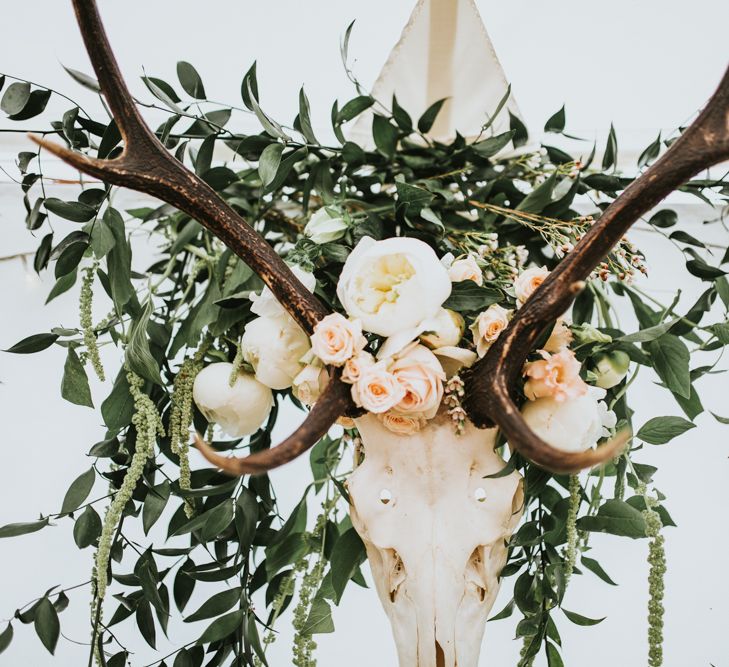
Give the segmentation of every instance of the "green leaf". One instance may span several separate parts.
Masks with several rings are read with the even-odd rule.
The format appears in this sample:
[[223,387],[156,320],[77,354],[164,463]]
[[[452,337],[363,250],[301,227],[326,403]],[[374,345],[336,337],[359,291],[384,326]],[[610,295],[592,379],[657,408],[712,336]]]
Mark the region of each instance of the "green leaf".
[[12,641],[14,632],[12,626],[9,621],[6,628],[0,635],[0,654],[2,654],[8,647]]
[[438,115],[447,99],[446,97],[435,102],[429,106],[419,119],[417,124],[420,132],[425,133],[429,132],[432,128]]
[[468,280],[452,283],[451,294],[443,305],[444,308],[460,311],[471,311],[482,310],[488,307],[488,306],[501,300],[503,296],[500,291],[492,288],[479,286],[474,281]]
[[114,246],[116,242],[112,231],[104,219],[96,219],[87,231],[90,233],[90,244],[95,256],[100,259],[106,255]]
[[556,177],[557,172],[555,172],[541,184],[529,193],[519,204],[515,210],[532,213],[539,213],[548,205],[552,202],[552,195],[557,182]]
[[647,342],[658,338],[669,331],[672,327],[678,323],[681,319],[679,316],[673,319],[651,327],[646,328],[632,334],[626,335],[619,338],[616,340],[623,342],[635,343],[636,342]]
[[246,609],[240,609],[223,616],[217,619],[207,627],[197,641],[200,645],[219,641],[230,635],[238,630],[240,630],[245,619]]
[[64,219],[76,222],[86,222],[92,219],[97,213],[96,209],[86,204],[79,202],[68,202],[55,198],[47,198],[44,202],[45,209],[55,214]]
[[111,230],[115,240],[114,246],[107,255],[107,262],[109,279],[112,296],[117,312],[121,313],[124,305],[130,300],[135,293],[131,280],[131,249],[126,238],[124,222],[118,211],[110,207],[105,212],[103,218]]
[[284,147],[281,143],[272,143],[267,146],[260,155],[258,166],[258,173],[265,188],[274,180],[281,163],[281,159]]
[[507,603],[507,604],[501,611],[492,617],[487,620],[490,621],[495,621],[504,619],[510,617],[513,613],[515,606],[514,598]]
[[512,139],[514,147],[519,147],[527,143],[528,139],[528,130],[522,121],[510,111],[509,112],[510,129],[514,132]]
[[310,636],[314,634],[321,634],[334,632],[335,628],[333,623],[330,606],[323,598],[315,598],[308,616],[301,631],[303,635]]
[[489,158],[495,155],[511,141],[514,135],[514,129],[506,132],[496,135],[475,143],[471,145],[471,148],[482,157]]
[[372,129],[373,137],[377,150],[384,156],[391,159],[395,153],[399,134],[399,130],[384,117],[377,114],[373,115]]
[[612,499],[605,502],[598,510],[597,515],[578,518],[577,524],[579,529],[594,532],[600,532],[634,538],[640,538],[645,537],[645,521],[642,513],[627,503],[617,499]]
[[312,127],[310,115],[310,108],[309,101],[302,86],[299,93],[299,123],[301,131],[307,142],[314,144],[319,144],[317,140]]
[[72,482],[65,495],[61,509],[61,514],[67,514],[76,510],[86,499],[92,490],[95,480],[95,469],[92,467],[80,475]]
[[83,549],[93,544],[101,534],[102,530],[102,524],[101,519],[98,514],[91,505],[87,505],[84,511],[76,520],[74,525],[73,534],[74,540],[79,549]]
[[581,563],[584,567],[592,572],[602,580],[610,585],[616,586],[617,585],[604,570],[598,561],[583,555],[581,559]]
[[691,381],[689,368],[690,354],[685,344],[678,338],[669,334],[665,334],[659,338],[648,343],[647,348],[651,356],[655,371],[670,390],[685,398],[689,398],[691,391]]
[[613,124],[611,122],[610,130],[607,141],[602,163],[602,169],[607,170],[617,164],[617,153],[618,149],[617,144],[617,138]]
[[233,518],[233,499],[227,499],[227,500],[191,520],[183,525],[174,532],[174,535],[178,535],[188,533],[202,529],[202,536],[204,541],[209,541],[213,539],[229,525]]
[[142,76],[142,80],[153,95],[176,113],[183,114],[186,112],[176,103],[180,101],[171,86],[162,80],[152,77]]
[[64,372],[61,387],[61,396],[68,401],[81,406],[94,407],[89,386],[88,377],[78,356],[73,348],[69,347],[66,361],[64,367]]
[[674,416],[652,418],[641,427],[637,434],[638,438],[650,444],[658,445],[666,443],[696,426],[694,424],[680,417]]
[[199,609],[183,620],[187,623],[202,620],[219,616],[230,609],[236,604],[240,602],[242,589],[239,586],[228,590],[223,591],[214,595],[201,605]]
[[235,511],[235,525],[242,553],[246,553],[250,548],[255,534],[258,517],[258,505],[255,494],[247,488],[243,487],[236,502]]
[[50,333],[41,333],[26,337],[8,349],[3,351],[18,354],[28,354],[38,352],[48,348],[58,339],[58,335]]
[[565,127],[566,121],[565,106],[563,105],[560,110],[559,110],[548,119],[544,127],[544,131],[547,132],[562,133]]
[[128,344],[126,348],[126,360],[130,368],[140,376],[157,384],[162,385],[159,366],[151,354],[147,329],[152,311],[152,298],[148,300],[142,315],[132,326]]
[[640,155],[637,162],[638,167],[641,168],[648,165],[656,159],[660,153],[661,143],[661,134],[660,131],[655,141],[650,144]]
[[172,667],[195,667],[195,663],[193,659],[187,649],[183,648],[178,652],[176,656]]
[[196,99],[207,99],[202,81],[196,69],[190,63],[180,60],[177,64],[177,76],[183,89],[192,97]]
[[144,639],[151,648],[156,648],[156,633],[152,609],[150,603],[147,599],[143,598],[139,601],[135,615],[137,625]]
[[676,225],[678,221],[678,215],[674,210],[668,209],[664,209],[654,214],[648,221],[649,224],[655,227],[662,228],[668,228]]
[[52,654],[54,653],[60,633],[60,625],[57,612],[48,598],[43,598],[37,607],[35,611],[34,627],[37,634],[46,649]]
[[397,196],[397,203],[398,207],[403,206],[405,209],[405,214],[412,217],[419,215],[421,210],[425,207],[430,205],[435,196],[429,191],[423,188],[411,185],[401,181],[395,181]]
[[49,524],[49,518],[44,518],[37,521],[8,524],[0,527],[0,538],[7,538],[37,532]]
[[0,109],[10,116],[20,113],[28,102],[30,98],[30,84],[26,82],[14,82],[7,88],[0,101]]
[[408,134],[412,133],[413,129],[412,120],[410,116],[407,112],[398,102],[395,94],[393,94],[392,103],[392,112],[393,118],[400,129],[404,132]]
[[336,119],[336,123],[339,124],[349,121],[359,115],[374,104],[374,99],[370,96],[359,96],[347,102],[339,111]]
[[248,82],[249,89],[248,90],[250,102],[253,110],[259,121],[262,125],[265,131],[274,138],[280,138],[286,141],[290,141],[291,137],[285,133],[282,127],[275,121],[265,114],[259,105],[256,97],[250,87],[250,82]]
[[247,108],[252,111],[253,107],[251,100],[252,95],[257,99],[259,94],[257,81],[256,68],[256,62],[254,61],[252,65],[246,73],[243,78],[241,86],[241,96],[244,103]]
[[729,418],[725,417],[723,417],[712,412],[712,416],[720,423],[724,424],[729,425]]
[[339,604],[347,583],[366,559],[366,554],[364,544],[354,528],[349,528],[335,541],[330,560],[331,574],[331,580],[334,593],[334,604]]
[[159,518],[167,505],[170,494],[170,485],[169,481],[165,481],[148,490],[144,502],[142,514],[142,522],[145,535],[149,534],[149,531]]
[[126,374],[126,370],[122,367],[116,378],[114,385],[110,394],[101,404],[101,414],[105,424],[110,431],[118,431],[130,424],[134,413],[134,402],[131,396]]
[[562,610],[566,617],[572,622],[578,625],[583,626],[591,626],[596,625],[605,620],[605,618],[595,619],[589,618],[574,612],[569,611],[563,608]]
[[558,650],[554,644],[547,642],[546,645],[546,649],[547,661],[548,667],[564,667],[564,663],[560,655]]
[[96,93],[100,93],[101,90],[97,80],[90,76],[74,69],[63,66],[64,70],[71,76],[71,78],[82,86]]

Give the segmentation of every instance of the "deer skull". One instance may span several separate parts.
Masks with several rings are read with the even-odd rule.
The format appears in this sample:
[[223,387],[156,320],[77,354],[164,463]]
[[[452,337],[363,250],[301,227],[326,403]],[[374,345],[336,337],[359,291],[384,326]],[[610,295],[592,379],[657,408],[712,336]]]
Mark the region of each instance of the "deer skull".
[[506,544],[520,518],[523,499],[521,476],[515,472],[498,478],[484,478],[503,469],[504,461],[494,452],[495,430],[477,430],[469,421],[460,437],[455,434],[452,422],[443,414],[412,435],[397,434],[387,430],[375,416],[369,415],[356,419],[366,458],[349,479],[352,523],[365,543],[378,594],[391,622],[401,667],[476,667],[488,613],[498,592],[500,572],[507,558]]

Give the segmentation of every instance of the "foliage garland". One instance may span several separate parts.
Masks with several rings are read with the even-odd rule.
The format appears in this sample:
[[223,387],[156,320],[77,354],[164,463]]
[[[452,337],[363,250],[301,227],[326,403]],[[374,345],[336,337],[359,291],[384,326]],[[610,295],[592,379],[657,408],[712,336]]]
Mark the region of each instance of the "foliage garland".
[[[72,288],[81,275],[80,326],[28,336],[7,351],[34,354],[55,344],[67,348],[61,395],[74,404],[93,407],[85,364],[104,380],[99,347],[112,344],[124,351],[124,361],[100,409],[107,433],[89,452],[96,462],[71,484],[59,512],[34,521],[0,527],[0,537],[13,537],[42,529],[67,517],[79,549],[95,547],[90,655],[110,667],[133,664],[114,627],[134,616],[141,635],[154,650],[158,629],[165,633],[174,606],[183,615],[194,589],[228,583],[183,620],[207,622],[203,632],[170,655],[156,656],[153,665],[267,665],[266,650],[275,637],[275,622],[295,597],[293,665],[315,665],[313,635],[334,630],[330,605],[339,603],[349,580],[363,586],[364,549],[346,514],[346,479],[358,435],[352,428],[336,429],[314,446],[310,458],[313,479],[291,515],[282,517],[268,476],[232,479],[208,468],[190,470],[187,431],[213,429],[216,449],[257,451],[268,446],[281,404],[300,401],[289,389],[276,392],[276,404],[263,427],[250,437],[229,439],[192,402],[195,377],[209,362],[232,361],[231,385],[241,370],[251,371],[239,341],[252,316],[250,296],[264,287],[250,269],[193,220],[166,205],[117,211],[112,186],[82,181],[77,200],[65,201],[46,196],[41,152],[22,151],[17,161],[30,232],[46,229],[33,261],[36,272],[54,266],[55,281],[49,301]],[[478,139],[440,144],[426,138],[443,103],[437,102],[415,122],[393,97],[390,104],[366,94],[347,66],[349,27],[342,56],[359,94],[330,113],[337,145],[322,145],[313,133],[307,96],[300,90],[299,113],[290,129],[275,121],[261,109],[255,64],[242,78],[243,109],[208,101],[201,77],[190,63],[178,62],[178,81],[184,93],[157,77],[142,77],[155,102],[142,104],[168,113],[156,136],[260,231],[287,261],[315,274],[317,295],[334,308],[340,268],[359,239],[408,236],[424,240],[441,254],[475,258],[486,282],[457,282],[446,305],[471,324],[488,303],[514,305],[512,283],[521,268],[530,264],[552,268],[579,240],[595,216],[578,212],[590,207],[598,214],[632,179],[616,171],[618,143],[612,127],[601,163],[595,163],[595,148],[579,159],[551,145],[529,150],[527,129],[511,114],[511,130],[495,136],[488,118]],[[626,239],[606,259],[575,302],[570,330],[584,379],[593,384],[616,359],[629,359],[631,372],[608,388],[606,400],[617,416],[617,428],[633,425],[626,392],[641,366],[653,369],[686,416],[653,418],[638,429],[630,451],[584,479],[551,475],[513,454],[505,470],[519,469],[525,480],[525,519],[513,538],[502,577],[513,580],[513,599],[492,621],[521,611],[517,634],[523,641],[520,664],[528,666],[542,649],[551,667],[563,665],[555,610],[581,626],[599,622],[562,608],[568,579],[587,570],[613,584],[599,562],[585,555],[592,531],[650,540],[649,665],[662,665],[663,527],[673,525],[658,489],[647,495],[656,468],[632,459],[643,443],[662,444],[685,432],[703,408],[694,383],[713,370],[729,340],[727,250],[717,265],[705,243],[677,228],[678,214],[664,207],[646,221],[652,230],[667,237],[685,254],[687,273],[706,284],[706,291],[686,313],[657,302],[631,282],[636,272],[646,273],[639,250]],[[53,93],[73,103],[45,132],[92,156],[113,157],[121,149],[116,123],[93,118],[67,96],[6,74],[0,75],[1,107],[11,121],[24,121],[42,114]],[[67,607],[70,588],[52,591],[18,610],[0,636],[0,654],[12,642],[14,620],[33,625],[44,646],[53,654],[60,634],[59,613]],[[726,206],[729,186],[725,180],[693,180],[681,189],[719,207]],[[374,151],[344,137],[348,123],[372,109]],[[157,259],[148,269],[132,266],[132,237],[158,242]],[[331,238],[315,238],[305,227],[318,209],[343,224]],[[455,375],[446,386],[446,402],[457,430],[462,423],[462,384]],[[630,300],[640,328],[626,334],[613,318],[616,299]],[[91,318],[92,287],[97,278],[112,312],[94,327]],[[228,127],[234,113],[253,112],[264,131],[245,136]],[[125,527],[139,521],[146,537],[163,515],[168,522],[166,537],[128,538]],[[659,137],[639,156],[638,169],[647,167],[672,140]],[[307,501],[312,494],[323,497],[321,513],[307,530]],[[59,240],[51,224],[53,215],[80,225]],[[718,353],[714,364],[690,368],[690,355],[697,351]],[[546,132],[565,134],[564,107],[546,121]],[[101,612],[108,584],[118,604],[107,622]],[[725,308],[722,322],[701,323],[718,298]],[[90,76],[68,69],[75,82],[98,94],[98,85]],[[86,502],[98,477],[110,485],[108,496]],[[250,597],[264,587],[268,614],[253,608]],[[214,149],[228,148],[223,165],[213,160]],[[93,506],[109,500],[103,521]]]

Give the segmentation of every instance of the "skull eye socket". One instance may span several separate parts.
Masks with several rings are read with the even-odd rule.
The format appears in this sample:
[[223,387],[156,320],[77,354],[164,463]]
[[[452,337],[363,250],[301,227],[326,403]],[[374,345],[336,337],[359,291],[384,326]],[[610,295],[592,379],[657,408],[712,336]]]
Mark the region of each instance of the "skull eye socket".
[[477,487],[472,494],[474,498],[477,502],[482,503],[486,500],[486,494],[485,490],[481,487]]
[[389,504],[392,499],[392,492],[388,489],[385,488],[380,491],[379,498],[380,502],[385,505]]

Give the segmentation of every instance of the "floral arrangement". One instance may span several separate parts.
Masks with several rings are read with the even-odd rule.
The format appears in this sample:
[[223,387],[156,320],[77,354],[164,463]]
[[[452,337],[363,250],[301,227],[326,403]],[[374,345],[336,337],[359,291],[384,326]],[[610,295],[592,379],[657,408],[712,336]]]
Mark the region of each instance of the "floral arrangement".
[[[441,144],[426,138],[443,101],[415,120],[394,99],[377,101],[363,92],[331,110],[333,141],[322,144],[312,130],[308,98],[301,90],[299,114],[288,128],[262,110],[255,66],[243,78],[241,109],[208,101],[201,76],[191,64],[178,63],[179,85],[145,76],[152,100],[143,104],[168,113],[156,134],[169,150],[204,179],[270,243],[307,288],[333,309],[309,338],[249,267],[190,217],[164,204],[119,211],[111,185],[81,179],[76,200],[46,197],[42,150],[22,151],[17,161],[28,230],[41,236],[33,267],[56,277],[48,299],[56,299],[80,282],[79,324],[31,335],[7,351],[35,354],[55,344],[66,349],[61,395],[76,406],[99,407],[105,428],[89,451],[94,464],[73,481],[59,510],[32,521],[0,527],[3,539],[66,524],[79,549],[93,549],[90,657],[111,667],[133,664],[124,639],[132,618],[150,648],[152,665],[186,665],[263,664],[280,615],[293,603],[293,665],[314,666],[315,634],[333,631],[332,613],[350,580],[361,586],[365,554],[347,516],[347,480],[359,438],[352,422],[345,419],[310,451],[312,479],[290,516],[281,516],[268,475],[232,479],[208,467],[192,468],[188,452],[191,429],[204,434],[220,452],[268,448],[282,404],[312,405],[328,382],[324,365],[338,366],[357,406],[376,415],[388,429],[407,437],[445,409],[459,432],[465,418],[460,372],[482,357],[544,278],[573,249],[602,210],[633,178],[617,172],[617,139],[612,131],[600,163],[591,145],[579,144],[576,157],[548,143],[532,149],[523,123],[512,115],[510,131],[495,135],[488,117],[478,138]],[[727,260],[680,228],[677,213],[664,207],[647,220],[648,228],[671,239],[691,278],[704,282],[705,292],[689,310],[658,302],[643,288],[644,256],[627,238],[611,252],[526,363],[518,392],[527,424],[554,447],[581,452],[627,425],[636,434],[629,448],[599,472],[552,476],[501,445],[509,470],[519,469],[525,478],[525,521],[513,537],[503,577],[514,597],[496,619],[520,612],[521,666],[545,650],[551,665],[562,665],[557,622],[596,623],[563,607],[568,581],[577,574],[611,580],[598,561],[586,555],[592,531],[650,540],[650,666],[662,665],[663,527],[671,524],[644,445],[664,443],[688,430],[703,407],[698,392],[701,379],[717,362],[692,367],[693,352],[720,354],[729,342]],[[113,119],[89,117],[69,96],[0,74],[1,107],[8,118],[91,156],[114,157],[122,141]],[[66,582],[19,609],[0,633],[0,652],[7,650],[18,625],[33,623],[41,642],[54,653],[71,585]],[[635,423],[626,392],[641,368],[652,369],[676,402],[677,414]],[[683,189],[717,206],[717,224],[729,190],[723,180],[694,180]],[[373,110],[372,150],[345,137],[347,125],[366,110]],[[26,122],[42,114],[51,95],[70,101],[68,111],[42,131]],[[253,112],[263,125],[260,134],[245,135],[234,130],[236,116]],[[618,299],[631,303],[637,322],[622,328],[613,315]],[[653,162],[672,138],[658,140],[640,155],[638,170]],[[137,242],[155,245],[155,262],[144,267],[134,260]],[[178,648],[164,657],[156,649],[158,636],[169,631]],[[94,78],[70,69],[71,78],[93,94],[100,92]],[[564,134],[563,108],[545,123],[547,133]],[[204,604],[189,614],[186,608],[194,589],[207,591]],[[175,614],[198,626],[179,634],[168,621]],[[215,147],[227,147],[226,161],[212,163]],[[107,315],[96,322],[92,313],[102,300]],[[89,370],[106,383],[91,391]],[[99,499],[87,500],[98,485],[109,489]],[[307,517],[316,495],[318,516]]]

